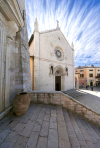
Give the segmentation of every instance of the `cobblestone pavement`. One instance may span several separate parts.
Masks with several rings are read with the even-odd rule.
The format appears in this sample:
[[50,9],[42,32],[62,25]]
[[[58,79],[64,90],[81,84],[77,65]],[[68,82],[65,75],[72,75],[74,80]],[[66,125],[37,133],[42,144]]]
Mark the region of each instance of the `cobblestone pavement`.
[[94,111],[100,114],[100,87],[94,87],[92,92],[90,87],[89,89],[88,87],[88,91],[86,88],[82,88],[78,90],[69,90],[65,92],[67,94],[83,104]]
[[5,117],[0,121],[0,148],[100,148],[100,128],[96,127],[96,126],[91,124],[79,117],[72,113],[67,111],[60,106],[47,105],[39,104],[31,104],[29,108],[26,113],[22,116],[18,117],[12,112],[11,112]]

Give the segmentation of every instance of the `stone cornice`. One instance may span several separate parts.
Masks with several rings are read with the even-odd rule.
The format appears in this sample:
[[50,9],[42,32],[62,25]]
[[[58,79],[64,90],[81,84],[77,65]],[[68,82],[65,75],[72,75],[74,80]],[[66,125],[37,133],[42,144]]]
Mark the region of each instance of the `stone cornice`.
[[18,2],[17,4],[16,0],[12,0],[13,2],[13,6],[15,7],[12,7],[12,6],[9,1],[10,0],[2,0],[4,1],[1,0],[0,3],[1,8],[2,8],[5,13],[7,17],[10,21],[15,21],[17,25],[17,26],[22,27],[24,26],[24,22],[22,17],[21,14],[21,13],[19,9]]
[[4,16],[3,16],[1,12],[0,13],[0,19],[5,26],[7,26],[7,21]]
[[39,60],[48,62],[55,63],[62,65],[75,66],[73,64],[65,63],[61,61],[56,61],[48,59],[42,58],[41,58],[34,56],[35,59],[39,59]]

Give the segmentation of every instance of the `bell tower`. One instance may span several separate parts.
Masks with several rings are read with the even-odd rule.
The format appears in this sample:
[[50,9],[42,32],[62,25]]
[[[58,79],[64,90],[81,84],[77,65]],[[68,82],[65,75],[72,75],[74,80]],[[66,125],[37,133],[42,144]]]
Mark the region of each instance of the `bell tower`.
[[34,31],[39,31],[38,28],[38,22],[36,17],[34,25]]

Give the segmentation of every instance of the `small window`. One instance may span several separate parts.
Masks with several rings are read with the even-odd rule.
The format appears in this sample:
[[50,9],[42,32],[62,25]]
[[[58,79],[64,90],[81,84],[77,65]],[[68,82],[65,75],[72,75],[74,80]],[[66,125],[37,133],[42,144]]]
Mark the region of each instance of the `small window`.
[[100,74],[97,74],[97,76],[100,76]]
[[89,74],[89,77],[93,77],[93,74]]
[[88,71],[92,71],[94,70],[90,70]]
[[84,77],[84,74],[80,74],[80,77]]
[[85,70],[80,70],[80,72],[83,72]]
[[100,71],[100,69],[97,70]]

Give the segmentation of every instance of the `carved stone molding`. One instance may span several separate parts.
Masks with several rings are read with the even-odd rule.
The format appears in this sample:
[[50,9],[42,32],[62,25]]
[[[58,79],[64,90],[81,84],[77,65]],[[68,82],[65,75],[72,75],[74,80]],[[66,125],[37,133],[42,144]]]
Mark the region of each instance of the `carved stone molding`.
[[8,35],[12,37],[15,36],[17,31],[18,31],[18,27],[14,21],[8,21]]
[[65,71],[62,66],[59,65],[55,67],[53,73],[53,75],[58,76],[62,76],[66,75]]
[[7,46],[10,46],[11,44],[12,38],[8,36],[7,37]]

